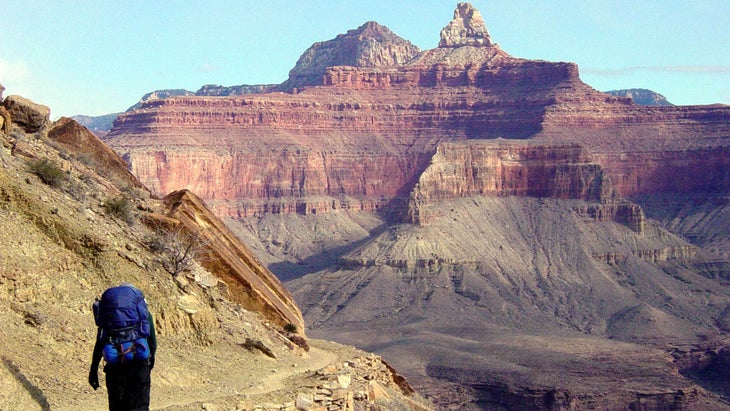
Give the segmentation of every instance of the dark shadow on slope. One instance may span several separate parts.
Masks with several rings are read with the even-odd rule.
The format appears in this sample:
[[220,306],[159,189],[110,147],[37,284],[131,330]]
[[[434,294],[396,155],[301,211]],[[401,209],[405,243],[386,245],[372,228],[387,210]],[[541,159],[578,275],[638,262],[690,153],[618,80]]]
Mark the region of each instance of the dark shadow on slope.
[[342,246],[332,248],[311,256],[299,262],[284,261],[270,264],[267,268],[271,271],[283,282],[291,281],[309,274],[327,269],[339,264],[340,258],[355,249],[368,242],[373,238],[378,236],[384,232],[389,228],[389,224],[381,224],[369,232],[369,236]]
[[298,262],[285,261],[271,264],[267,267],[281,280],[285,282],[299,278],[305,275],[326,269],[338,265],[341,257],[357,248],[386,231],[391,225],[404,223],[408,221],[408,209],[410,195],[424,170],[428,167],[435,152],[435,148],[432,152],[415,155],[415,162],[414,171],[410,179],[399,189],[394,197],[388,200],[384,200],[377,208],[376,213],[385,223],[370,231],[370,236],[342,246],[329,249]]
[[16,379],[28,392],[34,400],[38,403],[42,410],[51,410],[50,404],[40,388],[34,385],[10,359],[4,356],[3,355],[2,361],[6,367]]
[[715,353],[711,353],[712,358],[707,362],[700,364],[688,369],[680,370],[680,374],[693,381],[705,389],[721,396],[723,400],[730,403],[730,384],[727,383],[730,381],[730,350],[724,348]]

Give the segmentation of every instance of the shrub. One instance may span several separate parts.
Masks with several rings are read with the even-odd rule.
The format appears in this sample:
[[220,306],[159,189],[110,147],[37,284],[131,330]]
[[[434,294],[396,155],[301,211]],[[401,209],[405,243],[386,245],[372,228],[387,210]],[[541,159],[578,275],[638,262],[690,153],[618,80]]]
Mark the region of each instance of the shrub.
[[297,333],[297,327],[296,325],[291,323],[287,323],[284,327],[284,331],[285,331],[289,333]]
[[134,214],[132,210],[132,205],[128,198],[123,196],[108,199],[103,203],[103,207],[106,213],[113,215],[121,219],[131,226],[134,222]]
[[184,228],[179,226],[171,228],[161,228],[157,229],[155,235],[147,239],[146,243],[150,250],[160,254],[159,261],[164,269],[174,277],[186,270],[190,269],[196,260],[200,258],[203,248],[210,242],[202,240],[200,235],[187,232]]
[[79,181],[72,181],[66,185],[65,190],[72,198],[81,203],[85,203],[87,200],[87,194],[85,185]]
[[46,184],[53,187],[59,187],[65,178],[65,174],[61,168],[54,162],[45,158],[27,162],[29,171],[37,176]]

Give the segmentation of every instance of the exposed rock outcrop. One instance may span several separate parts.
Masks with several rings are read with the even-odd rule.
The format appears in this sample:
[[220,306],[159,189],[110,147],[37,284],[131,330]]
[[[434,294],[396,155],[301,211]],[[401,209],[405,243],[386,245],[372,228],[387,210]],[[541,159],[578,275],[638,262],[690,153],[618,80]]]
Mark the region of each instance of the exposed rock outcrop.
[[289,74],[289,79],[282,84],[279,88],[286,91],[307,86],[318,85],[322,84],[322,77],[328,67],[335,66],[374,67],[392,67],[404,64],[413,58],[420,50],[416,46],[394,34],[387,28],[371,20],[355,30],[351,30],[328,41],[316,43],[303,53]]
[[97,172],[106,176],[115,178],[130,187],[142,188],[142,185],[133,174],[128,171],[126,162],[89,130],[70,118],[63,117],[53,123],[48,132],[48,137],[55,142],[67,152],[72,154],[81,162],[86,164]]
[[26,132],[31,133],[37,132],[43,128],[49,123],[50,113],[50,108],[32,101],[23,97],[15,95],[11,95],[3,100],[3,105],[8,111],[14,123],[23,128]]
[[615,221],[627,225],[640,234],[644,230],[644,215],[640,207],[621,198],[615,191],[599,165],[593,162],[585,149],[575,144],[545,144],[509,142],[502,140],[489,140],[440,144],[429,165],[420,176],[411,194],[407,221],[421,225],[428,224],[434,216],[440,214],[439,200],[477,196],[506,196],[510,195],[560,199],[578,199],[596,203],[589,206],[582,206],[576,209],[579,215],[591,218],[595,221]]
[[473,46],[479,47],[484,46],[492,46],[491,40],[484,21],[480,12],[469,3],[458,3],[454,13],[454,17],[447,26],[443,28],[440,34],[441,39],[438,47],[450,47]]
[[[275,276],[257,260],[253,254],[205,205],[197,196],[186,190],[170,193],[163,199],[167,216],[180,221],[189,233],[197,235],[203,240],[205,251],[201,257],[201,264],[227,285],[231,299],[251,311],[259,312],[270,321],[283,329],[288,324],[292,324],[304,334],[304,321],[298,307],[289,293]],[[154,215],[148,215],[148,222],[153,225],[164,224],[164,221],[156,221]]]
[[[727,175],[730,108],[721,106],[681,107],[643,107],[632,104],[630,100],[597,92],[581,82],[575,64],[520,60],[492,46],[441,47],[415,55],[408,63],[395,66],[361,67],[334,60],[321,64],[303,64],[300,74],[312,73],[311,80],[325,87],[313,87],[297,94],[269,94],[222,98],[202,97],[180,97],[151,101],[138,110],[120,115],[107,141],[128,159],[135,174],[160,195],[187,186],[207,200],[225,200],[235,216],[239,216],[234,201],[295,202],[306,196],[347,196],[372,205],[371,197],[407,201],[407,194],[440,142],[470,139],[533,139],[576,142],[589,151],[622,196],[661,192],[722,192],[730,187]],[[267,147],[282,147],[274,152]]]

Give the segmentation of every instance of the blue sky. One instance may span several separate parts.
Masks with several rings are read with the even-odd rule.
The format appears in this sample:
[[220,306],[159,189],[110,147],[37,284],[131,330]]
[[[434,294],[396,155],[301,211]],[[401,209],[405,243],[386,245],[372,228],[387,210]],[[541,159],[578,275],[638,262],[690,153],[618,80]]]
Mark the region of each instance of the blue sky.
[[[5,96],[16,93],[51,107],[53,118],[78,114],[97,115],[125,110],[147,92],[165,88],[183,88],[194,91],[206,83],[227,85],[277,83],[284,81],[301,53],[315,42],[328,40],[373,19],[424,50],[438,46],[439,32],[451,19],[457,0],[370,0],[366,1],[292,0],[123,1],[91,0],[0,0],[3,22],[0,32],[0,83],[6,87]],[[471,2],[482,14],[493,40],[512,56],[551,61],[569,61],[578,63],[583,80],[598,90],[626,88],[648,88],[663,94],[676,105],[730,103],[730,0],[480,0]]]

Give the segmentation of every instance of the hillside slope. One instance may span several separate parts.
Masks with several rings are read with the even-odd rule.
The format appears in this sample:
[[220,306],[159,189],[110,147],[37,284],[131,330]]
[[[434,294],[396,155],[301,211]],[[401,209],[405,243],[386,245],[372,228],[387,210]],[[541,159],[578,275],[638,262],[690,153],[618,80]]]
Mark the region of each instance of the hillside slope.
[[[19,109],[39,120],[34,123],[6,123],[9,132],[0,131],[0,232],[4,233],[0,255],[0,320],[1,324],[0,408],[30,410],[96,410],[106,408],[106,389],[92,390],[86,381],[96,332],[90,305],[108,287],[130,281],[144,291],[154,317],[159,341],[158,358],[152,376],[152,409],[185,410],[218,407],[222,409],[288,409],[298,400],[318,405],[367,406],[376,400],[403,409],[428,409],[394,371],[375,356],[349,347],[317,340],[304,343],[304,326],[299,309],[276,278],[258,263],[255,258],[192,193],[185,192],[162,200],[156,199],[127,171],[124,162],[87,130],[68,118],[50,123],[42,107],[28,101]],[[183,227],[207,239],[201,244],[199,260],[174,277],[160,263],[166,256],[153,247],[171,227]],[[283,330],[293,324],[303,334],[297,337]],[[331,395],[313,395],[326,386]]]

